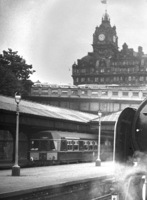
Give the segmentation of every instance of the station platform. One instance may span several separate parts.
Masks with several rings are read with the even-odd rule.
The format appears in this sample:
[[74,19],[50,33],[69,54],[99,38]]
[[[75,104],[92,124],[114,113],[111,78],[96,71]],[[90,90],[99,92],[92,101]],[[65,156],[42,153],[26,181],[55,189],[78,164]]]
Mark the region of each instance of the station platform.
[[102,161],[101,166],[95,166],[94,162],[90,163],[86,163],[62,165],[49,166],[41,167],[25,168],[21,168],[20,172],[20,176],[12,176],[12,171],[11,169],[5,170],[1,170],[0,173],[0,197],[5,196],[3,195],[10,196],[15,193],[19,193],[26,192],[31,190],[34,191],[40,189],[38,188],[48,187],[50,186],[55,187],[57,185],[67,184],[73,182],[80,182],[84,180],[97,178],[100,177],[104,176],[106,177],[114,174],[114,163],[112,162],[103,162]]

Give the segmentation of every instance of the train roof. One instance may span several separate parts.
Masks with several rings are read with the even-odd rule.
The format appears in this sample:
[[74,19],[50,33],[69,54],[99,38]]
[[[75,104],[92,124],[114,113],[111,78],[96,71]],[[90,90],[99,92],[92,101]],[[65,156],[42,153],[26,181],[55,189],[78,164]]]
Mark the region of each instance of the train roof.
[[[33,115],[50,118],[59,119],[69,121],[73,121],[77,122],[86,123],[95,118],[96,118],[96,115],[82,112],[68,109],[56,107],[54,106],[43,104],[38,103],[30,101],[24,100],[22,99],[19,105],[20,113],[28,114]],[[16,112],[16,105],[15,98],[0,95],[0,110],[3,110],[12,112]]]
[[34,134],[33,133],[33,138],[40,139],[38,138],[47,139],[51,139],[51,135],[52,137],[52,139],[67,139],[71,140],[70,139],[74,140],[75,138],[75,140],[86,139],[96,139],[97,137],[97,135],[93,134],[83,133],[73,132],[63,131],[59,131],[47,130],[45,131],[38,132]]

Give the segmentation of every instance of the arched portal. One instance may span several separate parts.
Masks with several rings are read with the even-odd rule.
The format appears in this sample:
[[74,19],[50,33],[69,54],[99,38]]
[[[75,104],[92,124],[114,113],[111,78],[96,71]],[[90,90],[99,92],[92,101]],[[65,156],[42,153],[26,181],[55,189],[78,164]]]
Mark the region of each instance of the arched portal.
[[0,130],[0,162],[7,161],[12,161],[13,159],[13,138],[11,133],[9,132],[11,131],[5,130]]
[[[0,161],[1,163],[6,162],[14,162],[15,141],[15,137],[14,133],[12,133],[8,130],[0,130]],[[26,161],[28,156],[28,139],[25,133],[21,132],[19,132],[19,152],[18,150],[19,157],[19,161]]]

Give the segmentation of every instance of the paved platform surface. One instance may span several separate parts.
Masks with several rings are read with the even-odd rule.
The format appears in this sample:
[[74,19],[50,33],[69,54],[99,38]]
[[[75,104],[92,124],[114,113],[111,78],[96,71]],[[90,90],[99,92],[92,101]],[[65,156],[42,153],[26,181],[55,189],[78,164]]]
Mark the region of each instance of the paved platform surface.
[[95,165],[94,161],[93,163],[89,163],[73,164],[66,165],[48,166],[44,167],[26,168],[22,168],[20,173],[22,174],[19,176],[12,176],[12,171],[11,169],[7,170],[1,170],[0,173],[0,194],[7,194],[13,192],[23,191],[25,190],[43,187],[48,186],[54,186],[58,184],[68,183],[69,182],[74,181],[78,181],[86,179],[96,178],[102,176],[113,175],[114,171],[114,164],[111,162],[105,162],[100,165],[102,166],[95,166]]

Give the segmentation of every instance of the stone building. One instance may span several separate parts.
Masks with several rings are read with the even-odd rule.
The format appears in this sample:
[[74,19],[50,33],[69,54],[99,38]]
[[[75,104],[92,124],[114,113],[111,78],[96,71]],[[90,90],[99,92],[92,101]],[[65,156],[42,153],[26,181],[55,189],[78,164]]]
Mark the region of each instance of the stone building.
[[129,106],[133,107],[137,107],[144,99],[147,95],[147,55],[143,53],[142,47],[138,47],[138,52],[136,52],[132,49],[127,47],[129,46],[125,43],[124,43],[121,50],[119,50],[118,43],[118,38],[115,26],[111,26],[109,15],[105,12],[101,22],[100,26],[96,27],[95,31],[93,35],[93,52],[87,53],[89,54],[76,61],[78,62],[73,64],[72,69],[73,85],[58,85],[44,84],[39,82],[35,84],[32,88],[31,93],[29,99],[43,103],[75,110],[97,114],[97,110],[101,110],[104,115],[120,111]]
[[102,18],[102,22],[98,28],[97,26],[93,35],[93,42],[92,46],[94,51],[89,53],[84,57],[77,60],[77,64],[75,63],[73,64],[72,69],[73,85],[90,84],[109,84],[130,85],[143,85],[147,83],[147,56],[143,52],[142,47],[138,47],[138,52],[135,52],[132,48],[128,48],[128,44],[124,43],[121,50],[119,50],[118,45],[118,38],[115,26],[111,27],[110,20],[109,16],[106,11]]

